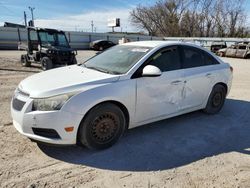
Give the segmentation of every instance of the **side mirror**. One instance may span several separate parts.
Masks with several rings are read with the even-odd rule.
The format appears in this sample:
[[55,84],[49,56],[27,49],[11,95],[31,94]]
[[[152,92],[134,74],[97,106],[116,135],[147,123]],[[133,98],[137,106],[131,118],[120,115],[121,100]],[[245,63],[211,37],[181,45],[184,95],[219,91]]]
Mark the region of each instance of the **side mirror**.
[[157,67],[152,65],[148,65],[143,68],[142,76],[145,77],[156,77],[161,75],[162,74],[161,70]]

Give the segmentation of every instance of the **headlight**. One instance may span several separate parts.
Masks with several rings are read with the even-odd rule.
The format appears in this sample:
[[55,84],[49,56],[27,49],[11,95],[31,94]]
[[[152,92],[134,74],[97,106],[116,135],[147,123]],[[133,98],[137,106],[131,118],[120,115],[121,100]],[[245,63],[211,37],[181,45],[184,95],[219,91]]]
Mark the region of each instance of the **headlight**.
[[69,95],[61,95],[53,97],[41,99],[34,99],[33,104],[32,110],[35,111],[49,111],[60,110],[62,106],[66,103],[67,100],[73,96],[73,94]]

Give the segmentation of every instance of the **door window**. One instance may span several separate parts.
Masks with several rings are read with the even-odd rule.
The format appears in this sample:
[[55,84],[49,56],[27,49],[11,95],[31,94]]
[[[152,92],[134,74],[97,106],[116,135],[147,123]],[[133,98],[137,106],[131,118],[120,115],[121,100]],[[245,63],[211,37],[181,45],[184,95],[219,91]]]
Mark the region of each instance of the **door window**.
[[204,66],[205,64],[203,58],[202,51],[194,48],[192,47],[183,46],[183,68],[191,68],[195,67]]
[[173,47],[175,48],[171,48],[165,49],[161,51],[155,55],[154,55],[149,64],[149,65],[153,65],[159,68],[162,72],[176,70],[181,68],[181,64],[180,59],[179,52],[177,47]]
[[36,31],[32,31],[31,29],[30,34],[30,40],[35,41],[39,40],[38,39]]

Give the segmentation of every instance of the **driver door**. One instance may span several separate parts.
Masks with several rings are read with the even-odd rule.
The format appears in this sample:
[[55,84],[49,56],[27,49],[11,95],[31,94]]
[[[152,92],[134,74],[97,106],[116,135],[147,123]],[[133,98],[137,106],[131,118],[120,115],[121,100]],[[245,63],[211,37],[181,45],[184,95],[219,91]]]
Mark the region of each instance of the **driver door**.
[[182,96],[183,86],[184,88],[183,72],[181,69],[181,64],[179,52],[177,45],[172,47],[169,47],[159,51],[150,58],[149,59],[144,66],[149,65],[153,65],[159,68],[162,72],[161,76],[153,77],[144,77],[142,76],[136,79],[137,88],[136,97],[137,95],[136,108],[136,118],[137,122],[144,122],[149,121],[155,119],[159,119],[167,115],[173,114],[177,112],[181,109]]

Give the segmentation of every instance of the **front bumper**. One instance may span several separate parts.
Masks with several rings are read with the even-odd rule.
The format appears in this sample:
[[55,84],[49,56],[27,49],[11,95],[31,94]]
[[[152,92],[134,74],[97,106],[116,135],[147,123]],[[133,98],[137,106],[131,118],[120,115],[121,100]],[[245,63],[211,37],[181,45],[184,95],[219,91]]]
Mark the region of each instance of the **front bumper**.
[[[27,96],[24,96],[20,94],[16,95],[16,93],[12,100],[11,105],[11,113],[13,120],[13,124],[16,129],[22,134],[34,140],[47,143],[54,144],[60,144],[64,145],[71,144],[76,144],[77,135],[77,131],[82,118],[82,114],[77,114],[60,110],[58,111],[32,111],[32,106],[33,100]],[[42,136],[37,133],[34,129],[43,130],[53,130],[60,136],[58,137]],[[20,108],[16,108],[16,104],[13,104],[14,99],[22,102],[25,104]],[[64,127],[74,127],[73,132],[67,132]]]

